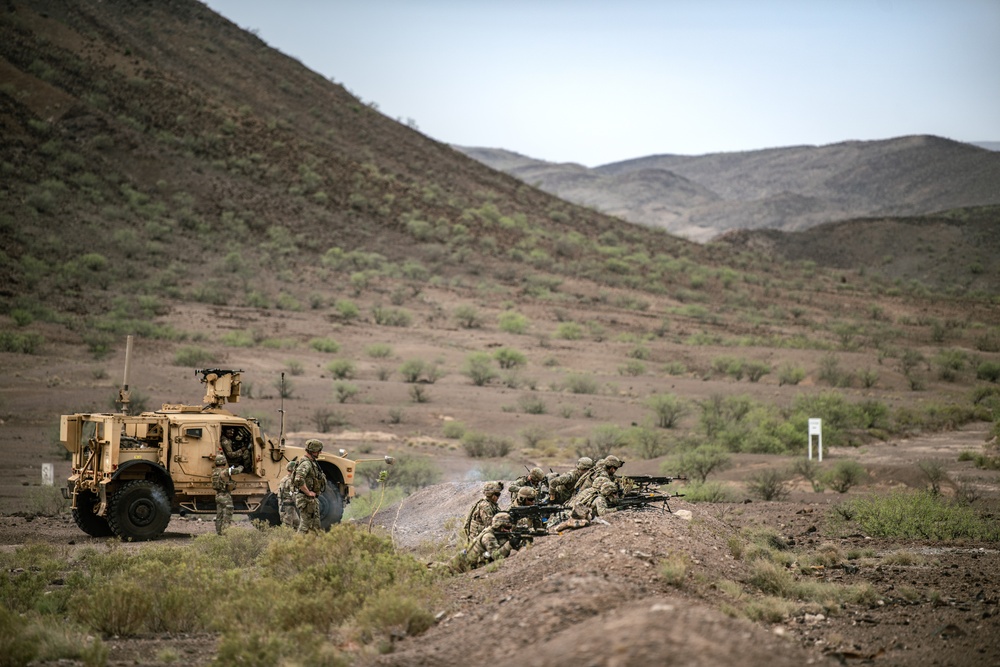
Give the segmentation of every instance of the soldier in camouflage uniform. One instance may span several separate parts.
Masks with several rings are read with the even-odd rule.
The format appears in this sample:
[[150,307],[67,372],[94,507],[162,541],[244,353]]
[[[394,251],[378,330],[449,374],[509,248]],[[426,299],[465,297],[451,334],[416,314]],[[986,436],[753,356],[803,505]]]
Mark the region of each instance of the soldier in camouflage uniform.
[[306,456],[297,462],[293,475],[292,485],[295,491],[295,507],[299,516],[298,533],[312,532],[322,532],[319,503],[318,496],[326,490],[326,477],[316,461],[324,445],[318,439],[309,439],[305,444]]
[[479,533],[473,540],[465,552],[465,557],[468,568],[475,568],[500,558],[505,558],[516,552],[517,548],[510,534],[512,524],[510,515],[505,512],[500,512],[492,517],[490,525]]
[[226,467],[228,462],[225,455],[220,454],[215,457],[215,468],[212,475],[212,486],[215,491],[216,515],[215,523],[217,535],[222,535],[231,524],[234,511],[234,507],[231,492],[235,487],[235,483],[232,479],[232,474],[242,472],[243,468],[239,467],[232,469]]
[[[536,491],[530,486],[522,486],[518,491],[511,507],[529,507],[535,505],[536,497]],[[523,517],[517,521],[516,527],[545,531],[545,524],[540,516],[534,516],[532,517]]]
[[278,498],[279,514],[281,518],[281,523],[295,529],[298,527],[299,520],[295,504],[294,490],[293,483],[294,472],[298,461],[292,460],[286,466],[287,475],[280,480]]
[[617,501],[618,495],[618,487],[615,482],[608,480],[601,481],[598,486],[593,486],[581,493],[577,504],[590,508],[595,516],[600,517],[617,511],[614,507]]
[[253,467],[253,453],[249,442],[244,441],[244,434],[242,430],[231,427],[226,427],[223,431],[220,441],[221,446],[230,464],[236,466],[241,466],[244,470],[251,471]]
[[509,485],[509,492],[512,504],[516,500],[519,489],[523,487],[529,487],[535,490],[537,499],[547,497],[548,491],[548,483],[544,471],[538,467],[530,469],[528,475],[520,476]]
[[494,515],[499,512],[498,501],[504,485],[500,482],[487,482],[483,488],[483,498],[478,500],[469,511],[463,526],[465,540],[472,540],[484,529],[490,525]]
[[577,485],[576,495],[572,501],[577,503],[583,492],[590,488],[594,488],[599,493],[601,485],[605,481],[611,481],[617,483],[615,475],[616,471],[625,464],[623,461],[614,455],[611,455],[598,461],[588,475],[582,476]]
[[564,504],[570,500],[574,493],[575,487],[581,476],[585,474],[594,467],[594,461],[588,457],[581,457],[578,461],[575,469],[566,473],[557,476],[549,480],[549,484],[550,502],[557,504]]

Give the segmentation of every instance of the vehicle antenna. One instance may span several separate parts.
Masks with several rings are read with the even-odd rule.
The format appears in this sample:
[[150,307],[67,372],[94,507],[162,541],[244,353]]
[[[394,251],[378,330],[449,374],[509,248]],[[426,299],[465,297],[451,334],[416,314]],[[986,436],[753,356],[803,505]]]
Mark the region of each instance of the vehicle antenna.
[[279,435],[279,446],[283,449],[285,445],[284,422],[284,417],[285,413],[284,406],[285,388],[284,384],[285,382],[285,374],[283,371],[280,376],[280,383],[279,392],[281,396],[281,399],[279,411],[280,418]]
[[128,335],[126,345],[124,374],[122,387],[119,393],[118,401],[121,405],[122,414],[127,415],[129,414],[130,395],[129,384],[131,357],[133,342],[133,335]]

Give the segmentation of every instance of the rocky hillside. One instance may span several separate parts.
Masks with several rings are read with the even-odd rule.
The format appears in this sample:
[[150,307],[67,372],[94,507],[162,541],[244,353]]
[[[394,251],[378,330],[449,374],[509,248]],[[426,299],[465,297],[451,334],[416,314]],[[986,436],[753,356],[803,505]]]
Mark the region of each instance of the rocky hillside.
[[460,148],[465,154],[568,200],[638,223],[659,227],[692,240],[706,241],[733,229],[757,229],[802,230],[822,223],[860,217],[924,215],[949,209],[1000,203],[1000,153],[932,136],[911,136],[881,141],[847,142],[825,146],[802,146],[700,156],[656,155],[590,168],[574,164],[553,164],[495,149]]

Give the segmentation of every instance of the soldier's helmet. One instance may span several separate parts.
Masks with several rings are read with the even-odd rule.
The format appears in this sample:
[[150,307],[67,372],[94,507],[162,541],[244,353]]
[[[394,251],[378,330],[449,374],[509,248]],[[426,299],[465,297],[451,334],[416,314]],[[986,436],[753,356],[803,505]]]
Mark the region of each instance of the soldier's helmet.
[[493,481],[495,482],[487,482],[483,487],[483,495],[488,498],[493,495],[498,495],[502,492],[503,488],[502,483]]
[[535,489],[529,486],[523,486],[518,489],[517,496],[519,500],[535,500],[537,497],[537,493]]
[[316,453],[322,451],[323,447],[323,443],[317,439],[308,439],[305,444],[305,448],[307,452]]
[[604,459],[606,469],[609,467],[620,468],[623,466],[623,461],[614,455],[610,455]]
[[618,489],[615,483],[610,481],[606,481],[600,487],[599,491],[602,496],[609,496],[617,493]]
[[500,512],[493,516],[491,525],[493,528],[512,527],[512,522],[510,514],[505,512]]
[[215,457],[215,465],[217,466],[221,466],[227,464],[227,460],[225,456],[220,454]]
[[286,471],[289,472],[293,472],[296,467],[297,463],[298,462],[294,460],[290,460],[286,466]]
[[545,479],[545,474],[543,470],[538,467],[530,469],[528,477],[531,481],[539,482]]
[[587,470],[593,468],[595,462],[589,457],[581,457],[577,462],[577,468],[581,470]]

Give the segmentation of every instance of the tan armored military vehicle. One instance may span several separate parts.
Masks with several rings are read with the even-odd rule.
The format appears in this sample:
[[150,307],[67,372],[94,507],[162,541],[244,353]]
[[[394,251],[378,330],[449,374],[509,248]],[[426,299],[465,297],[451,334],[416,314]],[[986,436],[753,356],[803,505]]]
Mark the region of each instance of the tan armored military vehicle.
[[[128,415],[128,357],[126,353],[126,380],[120,395],[122,413],[81,413],[60,416],[60,439],[72,456],[72,472],[62,493],[72,501],[72,514],[77,525],[90,536],[117,536],[126,540],[150,540],[164,533],[172,514],[216,514],[211,478],[217,454],[227,454],[236,485],[232,495],[236,512],[273,525],[280,523],[276,493],[288,461],[305,455],[305,449],[266,438],[256,419],[240,417],[223,408],[225,403],[239,401],[241,370],[209,369],[196,371],[207,388],[202,405],[163,405],[160,410]],[[327,478],[326,490],[320,497],[321,522],[325,529],[341,520],[345,504],[354,494],[354,478],[357,461],[347,459],[345,450],[323,451],[317,460]]]

